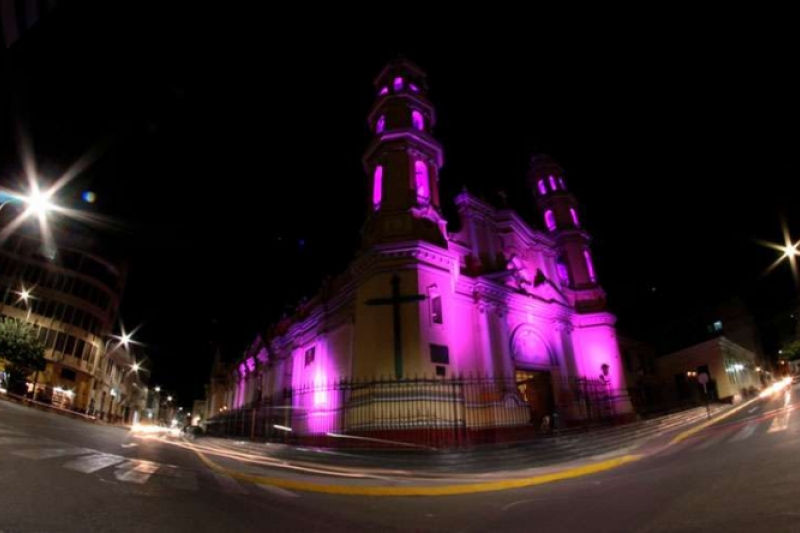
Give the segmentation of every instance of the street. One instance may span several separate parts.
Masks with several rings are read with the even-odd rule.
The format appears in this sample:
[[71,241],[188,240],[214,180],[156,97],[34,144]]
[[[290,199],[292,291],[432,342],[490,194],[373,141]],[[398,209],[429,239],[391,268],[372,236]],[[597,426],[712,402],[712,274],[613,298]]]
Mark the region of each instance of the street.
[[297,492],[246,483],[207,469],[193,451],[155,440],[136,439],[123,429],[69,419],[0,401],[0,528],[1,532],[174,531],[430,532],[443,533],[504,531],[585,532],[800,531],[800,417],[797,412],[799,390],[795,387],[762,400],[652,456],[605,473],[521,489],[456,496],[404,498],[341,496]]

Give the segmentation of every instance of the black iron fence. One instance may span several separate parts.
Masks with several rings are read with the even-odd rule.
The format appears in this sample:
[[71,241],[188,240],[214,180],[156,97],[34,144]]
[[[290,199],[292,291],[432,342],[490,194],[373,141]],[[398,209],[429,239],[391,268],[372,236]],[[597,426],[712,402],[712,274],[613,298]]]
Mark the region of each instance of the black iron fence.
[[219,414],[208,421],[206,430],[210,435],[259,439],[270,441],[333,447],[446,448],[528,439],[538,434],[591,425],[620,423],[634,418],[628,391],[614,390],[599,380],[572,378],[555,379],[547,375],[520,380],[505,379],[469,378],[346,381],[287,390],[241,408]]

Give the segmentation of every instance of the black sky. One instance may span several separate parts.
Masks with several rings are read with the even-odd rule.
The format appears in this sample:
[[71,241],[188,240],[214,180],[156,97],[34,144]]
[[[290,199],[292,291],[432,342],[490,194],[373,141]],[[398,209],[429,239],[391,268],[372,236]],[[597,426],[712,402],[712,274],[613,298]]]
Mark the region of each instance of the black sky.
[[555,14],[529,8],[529,12],[461,12],[452,18],[418,14],[416,3],[395,11],[319,12],[308,6],[286,8],[183,5],[68,3],[27,34],[4,59],[3,173],[12,175],[18,162],[13,137],[24,128],[32,140],[42,173],[55,175],[87,151],[99,154],[67,194],[96,190],[99,209],[122,225],[108,236],[125,248],[132,266],[122,312],[126,326],[139,325],[154,365],[153,382],[176,390],[185,402],[200,394],[210,366],[210,341],[219,340],[229,353],[242,349],[255,331],[315,292],[324,276],[341,272],[356,250],[365,208],[366,180],[359,161],[368,139],[366,116],[374,95],[371,81],[386,61],[401,53],[426,69],[439,118],[435,134],[445,146],[446,163],[441,174],[443,198],[450,199],[463,185],[493,201],[503,189],[525,217],[538,224],[523,183],[529,156],[540,151],[552,155],[566,168],[569,184],[583,206],[583,223],[593,235],[598,273],[623,330],[642,335],[663,318],[738,293],[761,314],[781,305],[796,293],[786,266],[767,277],[758,276],[776,256],[754,243],[755,239],[779,240],[781,212],[799,236],[798,195],[796,48],[781,27],[779,13],[608,13]]

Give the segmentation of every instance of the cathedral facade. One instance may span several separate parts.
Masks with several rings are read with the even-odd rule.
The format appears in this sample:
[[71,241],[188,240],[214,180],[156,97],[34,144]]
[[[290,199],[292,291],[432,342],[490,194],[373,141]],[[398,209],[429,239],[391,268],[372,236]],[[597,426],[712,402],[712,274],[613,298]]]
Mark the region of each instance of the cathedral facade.
[[[579,208],[561,168],[547,156],[533,157],[527,181],[538,207],[542,230],[532,227],[512,209],[496,207],[464,191],[454,199],[459,214],[458,231],[449,232],[440,210],[439,171],[444,162],[443,149],[433,134],[437,115],[429,98],[425,72],[404,59],[389,63],[375,80],[376,99],[367,120],[373,136],[362,159],[368,185],[362,252],[347,269],[290,317],[257,338],[235,367],[223,372],[211,383],[209,413],[212,418],[280,398],[296,413],[283,419],[297,434],[342,433],[380,429],[376,417],[402,419],[405,426],[422,425],[431,420],[482,426],[538,424],[556,411],[578,382],[589,383],[606,398],[626,389],[612,314],[605,310],[605,294],[597,280],[588,233],[582,228]],[[477,383],[460,401],[458,413],[439,412],[433,399],[457,394],[447,385],[467,376]],[[405,383],[425,386],[426,408],[403,392]],[[376,380],[387,385],[381,389],[350,386]],[[504,407],[503,420],[493,419],[492,403]],[[627,402],[615,402],[615,415],[630,412]],[[570,402],[575,413],[562,412],[560,417],[581,416],[574,400]],[[345,395],[338,385],[349,384]],[[376,403],[390,408],[375,410]]]

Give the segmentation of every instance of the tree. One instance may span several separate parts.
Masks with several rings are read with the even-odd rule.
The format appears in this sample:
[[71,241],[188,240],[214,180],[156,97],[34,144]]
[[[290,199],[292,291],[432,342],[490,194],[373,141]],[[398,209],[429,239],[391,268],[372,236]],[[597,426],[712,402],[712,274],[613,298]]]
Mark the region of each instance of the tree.
[[796,340],[783,344],[781,351],[781,359],[792,360],[800,359],[800,340]]
[[46,365],[44,343],[39,340],[37,334],[30,325],[26,322],[9,317],[4,317],[0,322],[0,358],[4,359],[7,363],[6,367],[9,374],[9,381],[8,390],[13,393],[24,394],[26,390],[26,378],[34,372],[44,370]]

